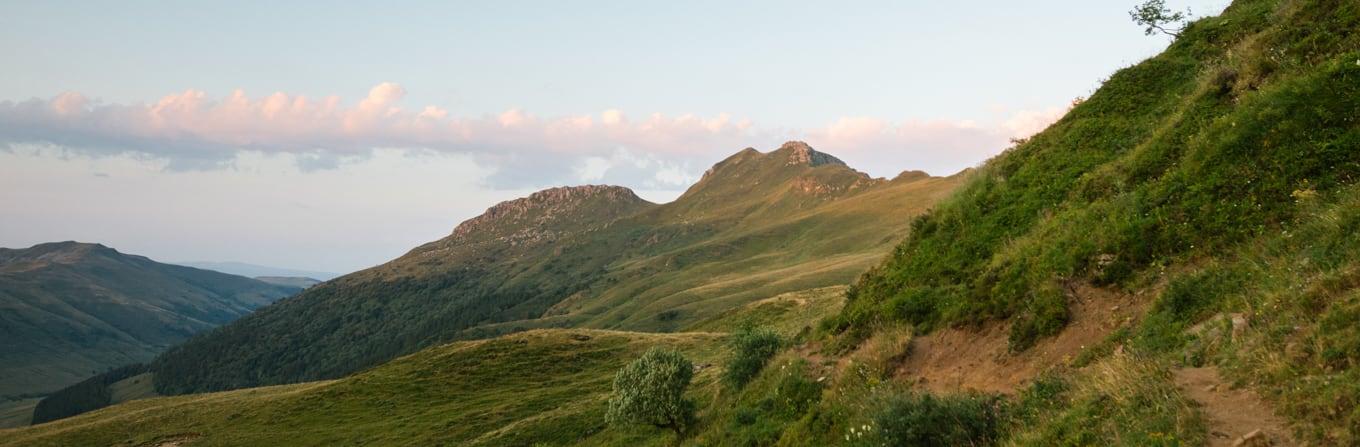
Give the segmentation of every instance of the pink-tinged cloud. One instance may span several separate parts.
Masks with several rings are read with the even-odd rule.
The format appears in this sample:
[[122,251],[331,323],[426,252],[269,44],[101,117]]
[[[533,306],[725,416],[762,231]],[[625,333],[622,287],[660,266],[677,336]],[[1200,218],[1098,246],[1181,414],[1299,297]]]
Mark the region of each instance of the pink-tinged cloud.
[[877,175],[891,175],[890,170],[923,169],[940,175],[973,165],[1006,147],[1008,138],[1027,136],[1060,117],[1064,109],[1019,113],[995,126],[953,121],[911,121],[895,123],[868,117],[846,117],[817,129],[787,130],[757,128],[751,121],[722,114],[711,117],[653,114],[637,118],[615,109],[587,115],[545,118],[517,109],[479,117],[458,117],[435,105],[410,110],[400,107],[407,90],[392,82],[374,86],[366,97],[350,106],[334,96],[315,98],[277,93],[254,99],[239,90],[219,100],[195,89],[167,96],[152,104],[111,104],[94,101],[74,92],[52,98],[0,102],[0,149],[22,144],[50,144],[89,154],[141,153],[168,159],[172,169],[209,169],[229,161],[242,150],[297,154],[324,167],[340,156],[364,156],[379,147],[470,154],[498,170],[493,180],[505,187],[590,181],[632,182],[655,188],[678,187],[721,157],[744,147],[773,148],[786,139],[802,139]]

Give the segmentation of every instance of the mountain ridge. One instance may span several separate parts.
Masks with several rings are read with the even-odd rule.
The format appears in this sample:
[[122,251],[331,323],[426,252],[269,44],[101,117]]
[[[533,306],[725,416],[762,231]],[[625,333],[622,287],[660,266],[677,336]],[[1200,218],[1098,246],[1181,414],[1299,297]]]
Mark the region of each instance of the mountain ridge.
[[284,268],[240,262],[222,261],[181,261],[168,263],[206,270],[210,270],[228,274],[253,278],[263,276],[313,278],[322,281],[329,280],[342,275],[340,273]]

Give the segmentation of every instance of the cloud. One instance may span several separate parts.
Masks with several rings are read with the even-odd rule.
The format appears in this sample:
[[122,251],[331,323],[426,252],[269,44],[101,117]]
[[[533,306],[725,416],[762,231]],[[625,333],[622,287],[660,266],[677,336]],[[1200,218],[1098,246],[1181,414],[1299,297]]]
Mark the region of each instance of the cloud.
[[851,165],[879,176],[891,176],[905,170],[923,170],[936,175],[951,174],[963,169],[977,165],[1009,146],[1011,139],[1028,137],[1055,121],[1067,111],[1066,107],[1040,111],[1021,111],[1013,113],[996,125],[983,125],[969,120],[907,120],[896,122],[870,117],[843,117],[822,127],[806,131],[803,138],[814,147],[825,148]]
[[743,147],[772,148],[787,139],[803,139],[876,174],[875,169],[925,169],[938,174],[970,166],[1003,149],[1011,136],[1026,136],[1060,116],[1062,109],[1017,113],[999,124],[985,127],[969,121],[907,121],[894,123],[872,117],[845,117],[814,129],[757,128],[751,121],[722,114],[711,116],[653,114],[634,118],[615,108],[595,114],[542,118],[519,108],[482,116],[455,116],[436,105],[407,109],[400,104],[408,92],[399,84],[384,82],[373,87],[365,97],[349,106],[336,96],[313,98],[279,92],[254,99],[239,89],[218,100],[197,89],[170,95],[150,104],[112,104],[90,99],[78,93],[65,93],[52,98],[0,102],[0,149],[27,144],[51,144],[82,155],[101,156],[136,154],[164,159],[169,170],[203,170],[227,167],[242,151],[293,155],[302,171],[333,169],[346,159],[367,157],[380,148],[469,155],[496,172],[485,180],[495,187],[510,188],[582,182],[606,182],[653,188],[681,188],[712,162]]
[[647,189],[682,189],[699,178],[689,173],[691,169],[688,163],[680,163],[664,159],[652,154],[637,154],[623,147],[618,147],[608,157],[592,156],[582,159],[573,169],[578,181],[589,183],[598,182],[608,178],[617,182]]
[[1054,107],[1044,110],[1023,110],[1016,113],[1002,123],[1002,128],[1016,138],[1027,138],[1043,130],[1066,114],[1070,107]]

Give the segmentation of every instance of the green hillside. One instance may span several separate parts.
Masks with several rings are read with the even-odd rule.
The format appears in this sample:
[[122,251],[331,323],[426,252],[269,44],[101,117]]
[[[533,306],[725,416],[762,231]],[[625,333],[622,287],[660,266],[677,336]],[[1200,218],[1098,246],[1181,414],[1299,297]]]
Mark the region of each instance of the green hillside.
[[144,257],[123,254],[102,245],[64,242],[37,245],[26,249],[0,249],[0,332],[0,400],[44,395],[111,368],[150,360],[157,354],[199,332],[223,324],[301,289],[276,286],[247,278],[203,270],[154,262]]
[[239,321],[170,350],[153,362],[158,392],[176,394],[336,378],[426,347],[453,340],[483,338],[534,328],[579,327],[667,332],[677,330],[744,304],[787,292],[846,283],[878,260],[905,233],[909,220],[949,192],[963,177],[938,178],[910,172],[893,180],[873,179],[804,144],[793,141],[767,154],[749,148],[715,165],[704,178],[673,203],[658,205],[642,201],[626,188],[603,186],[555,188],[494,206],[484,214],[459,225],[449,237],[420,246],[389,263],[317,285]]
[[1019,321],[1010,339],[1017,350],[1061,329],[1066,319],[1064,284],[1078,280],[1119,287],[1140,287],[1147,276],[1171,265],[1193,265],[1196,259],[1227,255],[1240,246],[1291,230],[1312,210],[1305,202],[1331,203],[1360,176],[1359,94],[1355,1],[1236,1],[1222,16],[1196,21],[1165,53],[1114,74],[1102,87],[1053,126],[992,160],[950,199],[912,225],[915,231],[886,262],[857,283],[839,328],[863,328],[871,319],[888,317],[928,326],[1011,316]]
[[[1226,370],[1237,385],[1250,385],[1276,406],[1300,438],[1329,445],[1353,445],[1359,438],[1355,337],[1356,250],[1360,248],[1355,211],[1360,154],[1360,3],[1342,0],[1238,0],[1220,16],[1194,21],[1163,54],[1118,72],[1056,124],[987,163],[956,194],[913,223],[913,233],[887,259],[852,286],[845,310],[827,325],[847,349],[874,334],[877,327],[907,322],[922,332],[954,327],[984,327],[1003,320],[1012,354],[1019,359],[1073,322],[1075,303],[1092,300],[1089,285],[1112,295],[1143,296],[1150,308],[1141,319],[1113,332],[1078,364],[1109,355],[1115,348],[1156,366],[1148,377],[1165,382],[1183,367],[1204,365]],[[1089,427],[1132,416],[1071,408],[1061,423]],[[1039,445],[1090,433],[1052,425],[1030,439]],[[1231,337],[1219,329],[1233,320]],[[1203,435],[1181,426],[1181,434]]]

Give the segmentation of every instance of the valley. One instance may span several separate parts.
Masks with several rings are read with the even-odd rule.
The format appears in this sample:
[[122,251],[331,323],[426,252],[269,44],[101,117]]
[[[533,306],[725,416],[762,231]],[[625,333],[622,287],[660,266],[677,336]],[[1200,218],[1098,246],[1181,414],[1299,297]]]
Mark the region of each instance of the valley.
[[7,401],[42,396],[111,368],[147,361],[167,348],[195,334],[227,322],[300,290],[293,287],[271,285],[247,278],[190,268],[158,263],[140,256],[126,255],[99,244],[65,242],[38,245],[27,249],[0,249],[0,304],[4,310],[5,336],[0,346],[0,397]]

